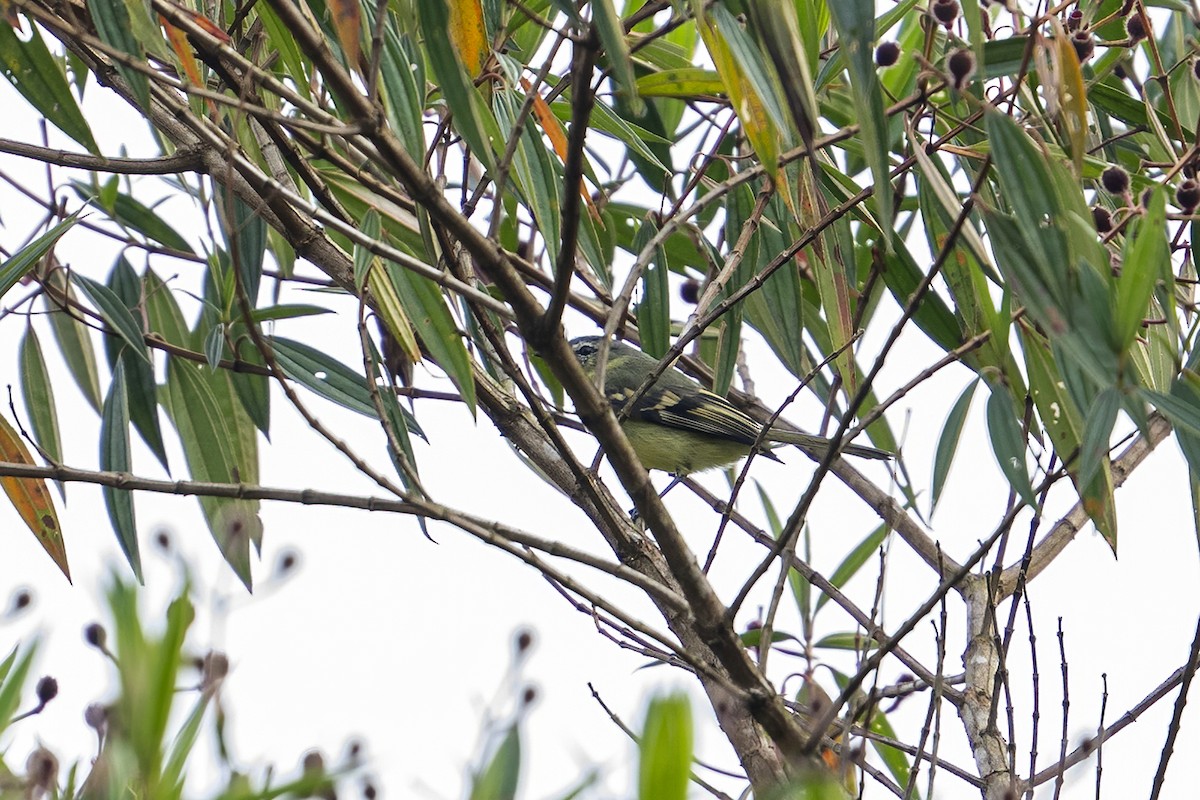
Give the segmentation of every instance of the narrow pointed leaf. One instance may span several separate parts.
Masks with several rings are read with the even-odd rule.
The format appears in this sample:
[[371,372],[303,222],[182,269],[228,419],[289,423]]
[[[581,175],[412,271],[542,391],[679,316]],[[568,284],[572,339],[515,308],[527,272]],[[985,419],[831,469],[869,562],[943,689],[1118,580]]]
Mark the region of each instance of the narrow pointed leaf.
[[1119,392],[1113,388],[1108,388],[1097,395],[1085,421],[1084,434],[1080,450],[1079,481],[1081,485],[1088,485],[1096,475],[1101,465],[1108,461],[1109,442],[1119,409],[1121,400]]
[[470,357],[467,351],[460,331],[436,283],[388,261],[387,272],[414,329],[432,358],[447,374],[457,387],[469,409],[475,413],[475,389]]
[[[237,195],[227,192],[221,206],[223,227],[228,248],[235,265],[242,289],[251,308],[257,305],[264,258],[267,247],[267,226],[261,216]],[[359,0],[346,0],[356,4]]]
[[18,660],[17,657],[18,651],[16,647],[3,663],[4,670],[0,670],[0,730],[6,730],[20,706],[22,695],[39,643],[36,639],[26,647]]
[[21,342],[20,355],[21,387],[26,410],[31,422],[35,439],[51,460],[56,463],[61,463],[61,449],[59,425],[54,396],[39,341],[31,325],[26,330]]
[[76,222],[76,218],[72,216],[51,228],[2,264],[0,268],[0,299],[27,274],[28,274],[53,246]]
[[365,379],[362,375],[321,351],[300,342],[280,337],[271,337],[275,358],[286,375],[334,403],[372,418],[377,417]]
[[[377,258],[366,246],[356,243],[354,247],[353,260],[355,285],[361,289],[373,264],[377,262]],[[381,232],[381,220],[377,208],[371,207],[361,219],[358,225],[359,231],[372,240],[379,240]]]
[[101,315],[116,334],[125,340],[132,352],[138,357],[149,362],[147,350],[139,324],[119,297],[106,286],[77,273],[73,273],[72,277],[76,284],[98,309]]
[[837,29],[840,42],[839,51],[846,60],[850,79],[851,95],[861,132],[864,154],[874,180],[876,195],[883,201],[877,204],[881,234],[886,242],[892,237],[891,215],[892,209],[888,154],[889,134],[882,93],[873,54],[876,38],[873,0],[838,0],[827,5],[831,17]]
[[468,800],[514,800],[517,794],[521,759],[520,736],[517,728],[514,724],[508,729],[485,768],[475,777]]
[[691,775],[694,730],[689,699],[684,693],[652,698],[648,709],[640,743],[638,794],[639,800],[685,800]]
[[931,516],[936,508],[955,456],[961,434],[978,379],[971,381],[959,396],[947,417],[937,444],[934,463],[931,494]]
[[[831,584],[838,588],[843,587],[858,571],[863,565],[876,556],[880,548],[892,529],[887,523],[877,527],[862,540],[843,560],[834,571],[829,578]],[[814,613],[827,603],[829,599],[828,595],[822,594],[817,601]]]
[[0,25],[0,70],[29,103],[41,113],[44,118],[93,154],[100,154],[87,121],[69,88],[64,74],[57,60],[47,47],[38,28],[31,25],[28,39],[23,42],[9,25]]
[[[128,11],[123,0],[93,0],[87,5],[100,37],[106,44],[136,59],[142,59],[143,55],[142,47],[135,35]],[[129,86],[142,109],[150,109],[150,88],[147,76],[120,62],[113,63],[117,71]]]
[[[212,389],[197,365],[172,356],[169,360],[165,399],[168,412],[179,434],[190,474],[194,480],[227,483],[239,483],[233,449],[235,434],[230,428]],[[208,526],[224,557],[247,588],[251,588],[250,559],[249,547],[256,530],[261,528],[254,505],[246,501],[201,496],[200,501]]]
[[483,10],[480,0],[448,0],[449,10],[449,37],[468,75],[474,79],[480,74],[490,53],[487,32],[483,16]]
[[1025,445],[1020,426],[1015,416],[1011,399],[1004,389],[998,388],[991,393],[987,405],[987,420],[994,454],[1002,472],[1015,492],[1032,508],[1037,508],[1037,502],[1032,487],[1025,458]]
[[328,4],[334,27],[348,66],[352,69],[359,70],[361,49],[360,44],[362,11],[359,0],[329,0]]
[[[637,308],[638,328],[643,351],[659,359],[667,352],[670,344],[670,290],[668,282],[669,266],[665,260],[666,254],[662,248],[658,248],[652,261],[642,279],[642,299]],[[657,228],[649,219],[642,223],[633,246],[639,251],[649,243],[657,232]]]
[[[21,518],[68,580],[71,580],[63,538],[56,511],[44,480],[35,478],[0,477],[1,486]],[[0,413],[0,459],[6,462],[31,465],[35,462],[18,433],[4,416]]]
[[75,293],[68,283],[63,270],[53,270],[46,278],[47,293],[44,299],[53,334],[73,379],[90,405],[98,412],[101,406],[99,376],[95,353],[89,330],[78,318],[81,312],[72,308],[70,304],[77,302]]
[[[124,367],[130,420],[144,441],[165,469],[170,471],[158,414],[157,386],[153,363],[147,358],[127,358]],[[121,256],[110,275],[108,286],[129,311],[140,332],[144,333],[143,308],[143,282],[126,259]],[[130,347],[122,338],[106,336],[104,342],[110,365],[114,369],[122,353]]]
[[[100,435],[100,466],[103,471],[130,472],[132,464],[130,450],[129,428],[130,422],[125,370],[126,355],[122,354],[117,360],[109,390],[103,406]],[[132,492],[105,485],[102,489],[107,511],[119,544],[138,582],[144,585]]]
[[601,40],[619,89],[630,108],[635,114],[639,114],[644,102],[638,94],[636,76],[634,71],[630,49],[621,20],[616,10],[613,0],[592,0],[593,22]]
[[[425,49],[437,83],[454,118],[454,125],[473,152],[486,165],[490,166],[495,156],[488,132],[489,128],[496,128],[494,118],[488,126],[488,111],[478,91],[468,78],[454,48],[434,45]],[[417,0],[421,26],[427,43],[444,41],[450,22],[450,15],[446,0]]]

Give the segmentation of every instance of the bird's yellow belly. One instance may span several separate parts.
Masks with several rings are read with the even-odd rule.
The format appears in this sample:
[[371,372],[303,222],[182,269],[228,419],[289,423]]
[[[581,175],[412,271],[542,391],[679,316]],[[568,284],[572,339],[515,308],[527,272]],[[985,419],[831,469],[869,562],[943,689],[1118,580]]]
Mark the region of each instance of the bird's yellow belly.
[[642,463],[648,469],[656,469],[678,474],[688,474],[730,464],[745,456],[749,451],[749,446],[735,441],[637,420],[627,420],[622,423],[622,428]]

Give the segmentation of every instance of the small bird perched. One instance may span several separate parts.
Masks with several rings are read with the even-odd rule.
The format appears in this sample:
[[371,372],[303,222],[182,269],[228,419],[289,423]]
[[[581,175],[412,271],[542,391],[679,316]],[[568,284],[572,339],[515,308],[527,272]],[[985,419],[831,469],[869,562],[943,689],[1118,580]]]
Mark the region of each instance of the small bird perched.
[[[730,464],[748,455],[764,427],[718,395],[706,390],[676,368],[669,368],[636,401],[620,425],[644,467],[684,475]],[[615,412],[619,413],[659,361],[626,343],[614,341],[610,344],[604,391]],[[830,439],[771,426],[757,452],[774,460],[780,460],[770,450],[770,443],[791,444],[806,448],[828,449]],[[571,340],[570,345],[586,374],[595,380],[601,336],[586,336]],[[874,459],[890,459],[893,454],[871,447],[849,444],[840,449],[845,454]]]

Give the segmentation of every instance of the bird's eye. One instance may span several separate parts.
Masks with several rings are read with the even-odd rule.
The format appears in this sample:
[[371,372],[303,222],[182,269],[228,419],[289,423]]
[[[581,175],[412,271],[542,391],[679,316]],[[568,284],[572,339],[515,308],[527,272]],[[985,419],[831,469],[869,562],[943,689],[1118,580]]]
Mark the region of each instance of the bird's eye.
[[576,355],[580,358],[586,358],[595,354],[598,348],[593,344],[580,344],[576,349]]

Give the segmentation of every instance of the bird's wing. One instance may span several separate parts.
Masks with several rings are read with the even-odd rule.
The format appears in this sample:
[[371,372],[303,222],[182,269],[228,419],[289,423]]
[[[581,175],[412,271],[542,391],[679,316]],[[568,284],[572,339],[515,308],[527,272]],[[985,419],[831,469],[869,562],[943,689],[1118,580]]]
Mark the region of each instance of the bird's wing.
[[[627,415],[631,419],[646,421],[738,442],[750,446],[757,440],[760,428],[753,420],[718,395],[702,390],[682,394],[669,387],[654,385],[641,396]],[[632,394],[631,390],[610,393],[609,398],[615,412],[619,413]]]

